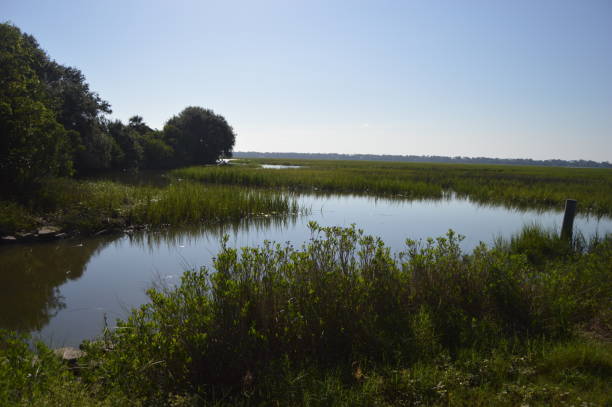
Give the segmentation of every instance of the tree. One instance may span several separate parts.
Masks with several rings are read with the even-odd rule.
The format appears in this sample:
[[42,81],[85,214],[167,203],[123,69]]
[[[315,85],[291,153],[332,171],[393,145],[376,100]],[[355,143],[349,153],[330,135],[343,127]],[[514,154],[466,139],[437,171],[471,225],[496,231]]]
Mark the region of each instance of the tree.
[[55,113],[56,120],[73,136],[71,140],[76,170],[106,168],[110,167],[110,157],[112,153],[112,142],[102,129],[101,119],[103,114],[112,112],[109,103],[101,99],[97,93],[90,90],[83,74],[79,69],[62,65],[52,60],[40,46],[33,36],[22,33],[23,41],[31,51],[31,57],[27,64],[36,74],[44,89],[47,101],[46,105]]
[[174,149],[176,165],[190,165],[214,163],[220,156],[231,157],[233,147],[235,143],[235,133],[223,116],[215,114],[212,110],[192,106],[185,108],[182,112],[168,120],[163,131],[165,141]]
[[73,141],[75,152],[75,166],[77,170],[97,169],[110,167],[110,157],[112,153],[112,143],[109,136],[103,131],[101,120],[103,113],[112,113],[109,103],[101,99],[98,94],[89,90],[89,86],[85,81],[84,75],[76,68],[63,66],[53,61],[49,61],[45,66],[43,74],[49,92],[54,100],[58,121],[68,130],[74,130],[78,136]]
[[163,169],[170,168],[175,164],[174,154],[174,150],[164,141],[162,132],[158,131],[152,131],[142,136],[141,140],[141,144],[144,150],[144,168],[155,169]]
[[112,137],[117,144],[118,151],[113,154],[112,159],[112,167],[123,169],[136,169],[142,166],[144,159],[144,152],[141,141],[141,135],[135,129],[130,126],[126,126],[119,120],[113,121],[104,121],[105,125],[105,132]]
[[4,192],[21,193],[25,192],[46,176],[71,174],[72,169],[70,136],[75,134],[66,130],[56,119],[56,115],[52,108],[52,99],[47,92],[46,86],[40,79],[36,70],[40,50],[33,46],[32,39],[24,34],[15,26],[6,23],[0,25],[0,186]]
[[[91,91],[81,71],[76,68],[63,66],[49,58],[33,36],[23,33],[16,27],[8,23],[0,24],[1,46],[1,79],[3,134],[5,138],[2,151],[3,156],[8,154],[8,143],[17,142],[27,144],[30,150],[36,150],[38,154],[35,165],[26,153],[19,153],[20,159],[19,164],[13,156],[12,164],[4,163],[3,170],[8,165],[26,166],[19,169],[21,175],[28,173],[33,176],[35,171],[45,172],[49,175],[56,175],[61,172],[70,173],[73,167],[79,170],[105,168],[110,167],[111,156],[116,148],[111,137],[103,131],[101,120],[103,114],[111,112],[109,103],[102,100],[97,93]],[[57,153],[62,155],[62,159],[69,161],[60,166],[49,166],[53,160],[58,159]],[[61,126],[49,127],[51,122]],[[13,145],[13,152],[17,151]]]
[[148,133],[153,131],[144,121],[142,117],[138,115],[137,115],[130,117],[128,124],[129,128],[134,130],[140,134],[140,135],[144,135]]

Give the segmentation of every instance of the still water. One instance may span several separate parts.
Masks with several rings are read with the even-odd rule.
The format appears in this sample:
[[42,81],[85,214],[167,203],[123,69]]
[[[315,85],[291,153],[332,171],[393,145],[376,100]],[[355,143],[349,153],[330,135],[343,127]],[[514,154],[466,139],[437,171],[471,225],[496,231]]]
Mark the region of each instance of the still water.
[[[535,223],[559,230],[563,213],[556,211],[520,211],[499,207],[477,205],[468,200],[452,199],[437,201],[411,201],[342,195],[338,196],[302,196],[298,198],[301,204],[312,209],[308,215],[284,217],[262,217],[231,225],[170,229],[165,231],[85,238],[74,238],[58,241],[0,247],[0,327],[29,331],[53,347],[78,345],[83,339],[94,338],[101,333],[106,319],[112,328],[116,318],[125,317],[130,308],[147,301],[145,290],[155,283],[175,284],[185,269],[211,265],[211,260],[219,250],[221,237],[227,233],[231,247],[259,245],[265,240],[291,243],[296,247],[310,238],[308,222],[315,221],[324,226],[349,226],[354,223],[366,233],[380,237],[396,252],[402,250],[406,238],[419,239],[444,235],[451,228],[466,237],[462,244],[464,250],[470,250],[480,242],[490,243],[498,236],[509,236],[519,231],[523,225]],[[588,237],[612,232],[612,218],[577,217],[574,227]]]

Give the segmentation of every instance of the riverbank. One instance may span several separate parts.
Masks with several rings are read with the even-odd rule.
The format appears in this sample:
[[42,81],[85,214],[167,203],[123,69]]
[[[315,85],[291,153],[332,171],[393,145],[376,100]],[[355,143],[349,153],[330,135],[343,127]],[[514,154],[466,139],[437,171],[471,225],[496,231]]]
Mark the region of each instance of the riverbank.
[[289,194],[263,190],[248,190],[235,186],[217,186],[177,180],[162,187],[123,184],[118,182],[89,180],[59,179],[48,179],[36,194],[22,203],[0,200],[0,235],[2,242],[7,243],[37,239],[64,238],[78,234],[89,235],[139,229],[158,228],[189,223],[214,223],[237,220],[264,214],[286,214],[304,211]]
[[77,361],[78,370],[66,368],[42,346],[33,354],[18,336],[3,334],[1,378],[0,400],[7,403],[42,404],[57,400],[86,405],[459,405],[577,405],[604,405],[611,402],[608,383],[612,377],[612,331],[610,265],[612,261],[612,235],[588,241],[577,239],[569,243],[539,228],[527,228],[514,237],[464,254],[456,234],[421,242],[408,241],[406,250],[395,257],[384,243],[353,228],[324,228],[311,224],[313,239],[301,248],[273,244],[242,250],[225,247],[215,256],[214,270],[194,270],[185,274],[179,286],[149,290],[150,302],[132,311],[129,318],[110,325],[99,341],[82,344],[87,355]]
[[[587,169],[490,165],[466,165],[394,163],[387,162],[235,159],[230,165],[181,168],[172,172],[170,176],[154,185],[124,183],[117,181],[58,179],[46,179],[32,195],[18,200],[0,200],[0,242],[8,243],[55,236],[63,238],[77,234],[87,235],[121,231],[131,228],[158,228],[169,224],[178,225],[193,222],[217,222],[275,213],[295,213],[302,210],[288,194],[294,191],[325,193],[353,193],[402,199],[441,199],[452,195],[485,205],[498,205],[515,209],[562,209],[566,198],[578,199],[578,212],[585,215],[612,216],[612,171],[608,169]],[[262,164],[298,166],[298,168],[262,169]]]

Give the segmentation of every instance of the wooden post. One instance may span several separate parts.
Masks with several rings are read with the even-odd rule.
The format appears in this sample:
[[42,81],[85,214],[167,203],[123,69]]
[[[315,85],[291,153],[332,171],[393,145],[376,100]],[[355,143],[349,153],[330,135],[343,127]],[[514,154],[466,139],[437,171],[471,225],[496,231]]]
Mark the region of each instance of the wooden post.
[[571,240],[573,233],[573,226],[574,218],[576,213],[577,201],[572,199],[567,199],[565,205],[565,210],[561,232],[561,238],[565,240]]

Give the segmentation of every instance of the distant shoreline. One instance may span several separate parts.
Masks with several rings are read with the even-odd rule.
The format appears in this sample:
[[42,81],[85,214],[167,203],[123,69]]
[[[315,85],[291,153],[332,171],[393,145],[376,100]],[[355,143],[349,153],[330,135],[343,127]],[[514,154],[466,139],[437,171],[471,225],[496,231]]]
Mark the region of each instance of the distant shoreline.
[[244,152],[233,152],[234,158],[264,158],[299,159],[338,160],[353,160],[376,161],[403,162],[438,163],[467,164],[495,164],[518,165],[543,166],[571,167],[584,168],[612,168],[612,163],[606,161],[600,162],[589,160],[563,160],[557,159],[543,160],[539,160],[520,158],[500,158],[478,157],[459,157],[439,156],[395,155],[355,154],[321,153],[274,152],[261,152],[248,151]]

